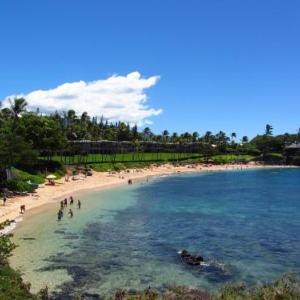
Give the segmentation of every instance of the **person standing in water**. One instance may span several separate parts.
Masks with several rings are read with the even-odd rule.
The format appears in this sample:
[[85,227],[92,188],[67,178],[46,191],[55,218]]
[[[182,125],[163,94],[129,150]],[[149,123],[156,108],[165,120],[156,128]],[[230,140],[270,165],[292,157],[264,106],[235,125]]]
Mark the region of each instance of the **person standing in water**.
[[59,221],[62,219],[63,215],[63,211],[64,210],[60,209],[57,214],[58,220]]
[[81,202],[82,201],[78,200],[78,209],[82,208],[81,207]]
[[67,198],[65,198],[64,201],[64,207],[67,207]]
[[64,207],[64,203],[63,199],[60,203],[60,208],[63,209]]
[[74,201],[73,197],[71,195],[70,197],[70,205],[73,205]]
[[73,213],[72,208],[71,210],[70,208],[68,213],[71,219],[73,217]]

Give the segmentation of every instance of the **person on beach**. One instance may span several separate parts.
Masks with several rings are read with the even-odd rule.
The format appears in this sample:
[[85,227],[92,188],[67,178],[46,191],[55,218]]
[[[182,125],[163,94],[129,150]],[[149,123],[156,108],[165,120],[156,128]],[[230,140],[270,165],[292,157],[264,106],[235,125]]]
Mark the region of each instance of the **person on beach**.
[[5,195],[4,194],[3,201],[3,206],[5,206],[7,199]]
[[73,213],[72,208],[71,210],[70,208],[68,213],[71,219],[73,217]]
[[78,200],[78,209],[82,208],[81,207],[81,202],[82,201]]
[[70,205],[73,205],[74,201],[73,197],[71,195],[70,197]]
[[68,207],[67,206],[68,203],[66,202],[68,202],[66,197],[64,200],[64,207]]
[[21,214],[25,213],[25,208],[26,210],[25,205],[21,205],[20,208],[20,212]]
[[60,208],[63,209],[64,207],[64,203],[63,199],[60,203]]
[[58,220],[59,221],[62,219],[63,215],[63,211],[64,210],[60,209],[57,214]]

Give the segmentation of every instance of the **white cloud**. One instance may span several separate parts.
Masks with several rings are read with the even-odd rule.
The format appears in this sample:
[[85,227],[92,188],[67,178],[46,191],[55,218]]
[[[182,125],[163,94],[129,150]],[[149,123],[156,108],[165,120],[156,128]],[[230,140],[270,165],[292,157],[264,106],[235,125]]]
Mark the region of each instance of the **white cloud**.
[[74,109],[78,115],[86,111],[91,116],[95,116],[99,117],[103,116],[110,121],[123,121],[140,125],[152,123],[149,118],[160,114],[163,110],[150,108],[147,104],[147,96],[144,90],[155,85],[159,79],[158,75],[147,78],[142,78],[140,72],[133,72],[125,76],[119,76],[115,75],[103,80],[98,80],[89,82],[81,81],[69,83],[65,83],[52,89],[46,90],[36,90],[24,95],[11,95],[4,100],[4,106],[9,106],[8,99],[16,96],[25,98],[29,105],[29,110],[36,110],[38,107],[41,113],[51,113],[55,111],[66,111],[70,109]]

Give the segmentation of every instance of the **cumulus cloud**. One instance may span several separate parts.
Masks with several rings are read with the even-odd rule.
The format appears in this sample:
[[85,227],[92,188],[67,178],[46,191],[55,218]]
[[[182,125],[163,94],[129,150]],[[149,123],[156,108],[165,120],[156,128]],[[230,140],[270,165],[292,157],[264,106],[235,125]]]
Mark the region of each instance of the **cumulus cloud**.
[[49,90],[36,90],[24,95],[12,95],[7,97],[4,101],[4,106],[8,106],[8,99],[16,96],[23,97],[27,100],[29,109],[34,110],[38,109],[42,113],[52,113],[56,111],[60,112],[74,109],[78,115],[86,112],[91,116],[103,117],[111,121],[123,121],[140,125],[151,123],[150,117],[161,114],[162,109],[155,109],[148,106],[147,101],[148,99],[145,90],[155,85],[159,79],[158,75],[147,78],[143,78],[139,72],[132,72],[125,76],[119,76],[115,75],[103,80],[97,80],[89,82],[81,81],[69,83],[65,83]]

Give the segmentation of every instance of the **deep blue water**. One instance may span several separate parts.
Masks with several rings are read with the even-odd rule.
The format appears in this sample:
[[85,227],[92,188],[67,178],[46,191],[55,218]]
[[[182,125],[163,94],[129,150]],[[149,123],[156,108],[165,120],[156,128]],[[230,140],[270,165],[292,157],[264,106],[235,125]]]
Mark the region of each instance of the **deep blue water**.
[[[43,256],[39,258],[30,257],[33,265],[35,259],[41,259],[44,263],[43,267],[34,269],[35,275],[64,269],[72,280],[55,282],[61,289],[60,295],[66,296],[73,293],[86,291],[102,295],[112,294],[117,287],[123,287],[129,290],[143,289],[149,285],[161,289],[171,284],[186,284],[212,290],[227,282],[245,282],[251,285],[276,279],[286,272],[293,272],[300,275],[300,169],[267,169],[265,170],[225,171],[173,176],[151,180],[147,183],[136,184],[132,187],[124,187],[113,190],[87,194],[83,200],[83,209],[75,214],[74,221],[66,220],[59,224],[55,221],[49,223],[48,235],[53,235],[57,244],[51,255],[45,250]],[[203,255],[207,263],[206,267],[191,267],[183,264],[178,255],[180,249],[186,249],[194,253]],[[25,226],[17,237],[36,234]],[[42,240],[42,233],[35,238]],[[15,263],[22,268],[22,261]],[[36,223],[46,221],[37,218]],[[53,218],[53,211],[49,217]]]

